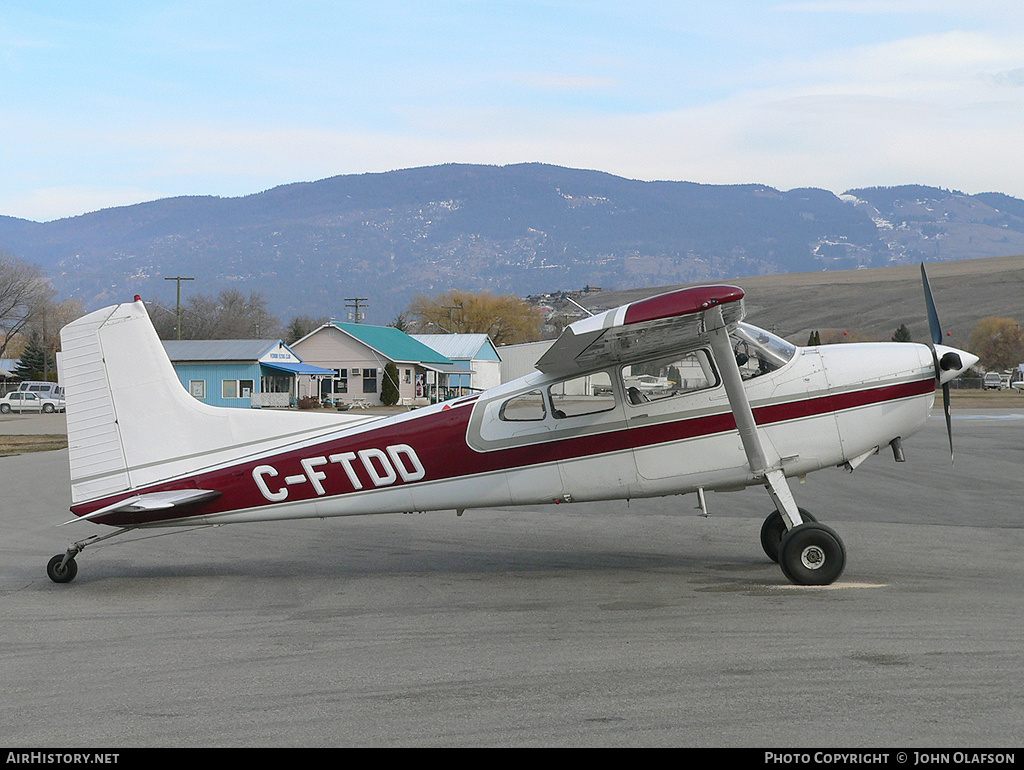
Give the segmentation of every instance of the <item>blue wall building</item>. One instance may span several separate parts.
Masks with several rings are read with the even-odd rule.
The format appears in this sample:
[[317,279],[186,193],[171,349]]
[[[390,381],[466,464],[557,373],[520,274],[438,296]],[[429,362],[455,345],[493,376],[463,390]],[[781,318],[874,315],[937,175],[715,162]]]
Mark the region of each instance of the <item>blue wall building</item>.
[[212,406],[251,408],[269,407],[286,408],[308,393],[310,387],[300,388],[299,377],[333,376],[333,370],[304,364],[282,340],[168,340],[163,343],[180,381],[193,397]]

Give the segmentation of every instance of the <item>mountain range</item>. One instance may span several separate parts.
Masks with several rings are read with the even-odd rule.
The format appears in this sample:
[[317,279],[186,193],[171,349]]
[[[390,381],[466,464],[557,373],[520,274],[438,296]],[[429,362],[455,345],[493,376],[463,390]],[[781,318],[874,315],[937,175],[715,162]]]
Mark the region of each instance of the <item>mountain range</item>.
[[839,195],[815,187],[781,191],[765,185],[711,185],[674,181],[636,181],[601,172],[538,164],[499,166],[452,164],[289,184],[244,197],[185,196],[114,208],[45,223],[0,216],[0,251],[39,265],[62,297],[75,296],[91,309],[136,295],[173,304],[175,275],[192,277],[182,291],[214,295],[227,288],[263,294],[271,311],[284,321],[297,315],[345,317],[346,297],[364,297],[368,323],[387,324],[417,296],[458,288],[523,296],[595,285],[608,290],[675,285],[741,276],[866,268],[1024,253],[1024,200],[995,192],[970,195],[951,190],[920,186],[855,189]]

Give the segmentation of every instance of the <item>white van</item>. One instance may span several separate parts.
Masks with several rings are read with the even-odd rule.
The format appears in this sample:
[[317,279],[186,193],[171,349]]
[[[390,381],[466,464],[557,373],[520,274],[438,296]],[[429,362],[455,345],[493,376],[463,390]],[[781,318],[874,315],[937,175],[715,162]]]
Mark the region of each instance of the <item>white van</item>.
[[58,400],[63,398],[63,388],[56,383],[45,381],[25,381],[19,384],[17,392],[32,392],[37,394],[42,398]]

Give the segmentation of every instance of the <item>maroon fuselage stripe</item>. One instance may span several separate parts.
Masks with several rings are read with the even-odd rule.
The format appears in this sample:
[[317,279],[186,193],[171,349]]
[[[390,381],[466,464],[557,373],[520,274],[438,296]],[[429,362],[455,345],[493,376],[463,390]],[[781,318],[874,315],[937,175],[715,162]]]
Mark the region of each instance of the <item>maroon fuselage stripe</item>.
[[[175,489],[210,489],[222,492],[218,498],[192,507],[140,513],[116,512],[92,520],[99,523],[122,526],[204,515],[276,504],[261,495],[252,477],[255,467],[271,464],[278,472],[277,482],[289,476],[305,474],[301,459],[403,444],[413,447],[425,470],[424,483],[634,449],[736,430],[733,414],[728,412],[616,430],[603,433],[545,441],[533,444],[485,452],[474,451],[465,440],[472,405],[464,405],[379,429],[191,477],[186,481],[169,482],[72,507],[74,513],[82,516],[133,495]],[[754,409],[756,423],[764,425],[823,415],[858,407],[933,393],[936,381],[930,379],[762,406]],[[288,502],[326,498],[353,492],[353,486],[338,464],[320,467],[328,473],[321,482],[326,494],[318,496],[308,483],[289,489]],[[373,488],[367,483],[363,491]]]

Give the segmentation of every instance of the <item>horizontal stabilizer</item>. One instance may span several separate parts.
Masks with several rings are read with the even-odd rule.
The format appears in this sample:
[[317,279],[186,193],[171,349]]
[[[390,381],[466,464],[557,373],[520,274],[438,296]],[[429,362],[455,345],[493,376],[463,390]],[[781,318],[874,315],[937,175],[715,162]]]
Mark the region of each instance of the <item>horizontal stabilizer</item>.
[[172,508],[182,508],[193,505],[218,497],[221,493],[215,490],[186,489],[156,492],[133,496],[64,523],[69,523],[97,518],[115,512],[132,512],[162,510]]

